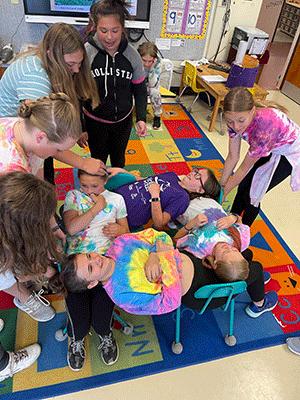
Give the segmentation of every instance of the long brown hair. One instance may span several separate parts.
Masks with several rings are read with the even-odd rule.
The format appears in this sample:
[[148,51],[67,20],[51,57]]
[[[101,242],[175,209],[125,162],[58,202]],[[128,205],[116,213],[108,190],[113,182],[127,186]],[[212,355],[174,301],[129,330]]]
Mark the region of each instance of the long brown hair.
[[50,218],[55,212],[57,204],[55,190],[53,186],[29,173],[19,171],[15,171],[4,174],[0,176],[0,250],[0,272],[11,270],[16,278],[28,275],[34,276],[45,273],[48,267],[55,260],[60,260],[60,254],[58,251],[58,241],[53,234],[50,227]]
[[258,109],[269,108],[273,108],[278,109],[286,114],[288,110],[284,107],[273,101],[258,101],[254,100],[252,93],[245,87],[235,87],[230,89],[224,99],[223,105],[223,109],[224,113],[227,112],[246,112],[251,111],[254,106]]
[[94,30],[95,32],[97,27],[99,18],[105,16],[118,15],[120,23],[124,29],[125,24],[125,20],[131,20],[132,18],[127,8],[130,6],[130,2],[123,0],[99,0],[91,6],[90,11],[90,17],[94,24]]

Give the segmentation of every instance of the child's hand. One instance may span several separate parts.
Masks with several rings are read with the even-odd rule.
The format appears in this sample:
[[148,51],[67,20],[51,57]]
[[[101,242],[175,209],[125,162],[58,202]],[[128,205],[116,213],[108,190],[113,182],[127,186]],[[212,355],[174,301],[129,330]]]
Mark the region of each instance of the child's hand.
[[82,148],[86,148],[84,147],[88,146],[88,133],[86,132],[82,132],[81,136],[77,142],[77,144]]
[[157,58],[154,58],[150,67],[149,66],[149,71],[152,71],[154,68],[157,62]]
[[122,168],[115,167],[111,167],[107,169],[107,171],[109,174],[108,179],[109,179],[114,176],[118,175],[119,173],[123,173],[126,171]]
[[[99,194],[98,196],[92,193],[90,196],[93,202],[99,206],[99,209],[101,208],[101,210],[104,209],[105,208],[107,204],[105,199],[103,195]],[[98,211],[99,212],[100,210]]]
[[137,121],[136,124],[137,128],[137,132],[136,132],[139,137],[145,137],[147,133],[147,129],[146,124],[144,121]]
[[231,215],[224,217],[220,218],[217,222],[217,230],[227,229],[228,228],[233,225],[233,224],[237,222],[237,217],[233,215]]
[[162,252],[173,250],[174,250],[174,249],[173,245],[171,245],[162,241],[162,239],[158,239],[156,242],[156,251],[157,253]]
[[105,164],[100,160],[92,158],[85,158],[87,159],[83,159],[83,164],[81,168],[82,169],[86,172],[93,175],[98,175],[102,176],[107,174],[107,170]]
[[145,264],[144,268],[146,276],[149,282],[153,282],[157,281],[160,277],[162,272],[161,270],[161,266],[159,258],[156,253],[150,253],[149,257]]
[[115,223],[109,223],[102,228],[102,232],[105,236],[110,237],[116,237],[123,233],[123,229],[119,224]]
[[204,214],[199,213],[193,220],[193,223],[194,227],[198,227],[206,225],[208,223],[208,219],[206,215]]
[[148,190],[152,198],[159,197],[160,193],[160,185],[156,182],[154,182],[148,186]]

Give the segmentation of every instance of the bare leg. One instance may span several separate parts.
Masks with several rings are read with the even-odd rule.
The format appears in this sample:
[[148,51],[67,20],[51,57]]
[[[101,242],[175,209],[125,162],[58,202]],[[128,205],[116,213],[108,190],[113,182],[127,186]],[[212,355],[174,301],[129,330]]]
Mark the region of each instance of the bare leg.
[[28,299],[31,294],[31,290],[30,292],[22,283],[15,283],[14,285],[2,291],[9,294],[15,297],[22,303],[23,303]]

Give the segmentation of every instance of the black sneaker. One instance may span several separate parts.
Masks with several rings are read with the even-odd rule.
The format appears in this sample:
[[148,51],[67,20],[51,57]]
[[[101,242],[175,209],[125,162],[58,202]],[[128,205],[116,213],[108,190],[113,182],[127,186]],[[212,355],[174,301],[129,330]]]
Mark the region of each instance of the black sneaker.
[[67,358],[68,364],[70,368],[74,371],[80,371],[83,367],[84,366],[86,353],[84,345],[84,339],[77,341],[73,339],[71,339],[68,351]]
[[111,365],[115,363],[117,361],[118,357],[118,346],[116,342],[112,332],[111,332],[107,335],[103,336],[103,337],[99,335],[100,341],[100,346],[99,344],[98,348],[100,351],[101,357],[103,361],[106,365]]
[[158,129],[160,128],[161,124],[160,117],[158,116],[154,116],[153,123],[153,129],[157,130]]

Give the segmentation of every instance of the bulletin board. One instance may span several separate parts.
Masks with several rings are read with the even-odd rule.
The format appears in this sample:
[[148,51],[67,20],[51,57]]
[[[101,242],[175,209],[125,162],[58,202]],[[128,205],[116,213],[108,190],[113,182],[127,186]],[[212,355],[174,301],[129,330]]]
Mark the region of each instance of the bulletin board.
[[211,7],[211,0],[164,0],[164,7],[161,37],[177,38],[184,39],[202,39],[205,37],[209,15]]

